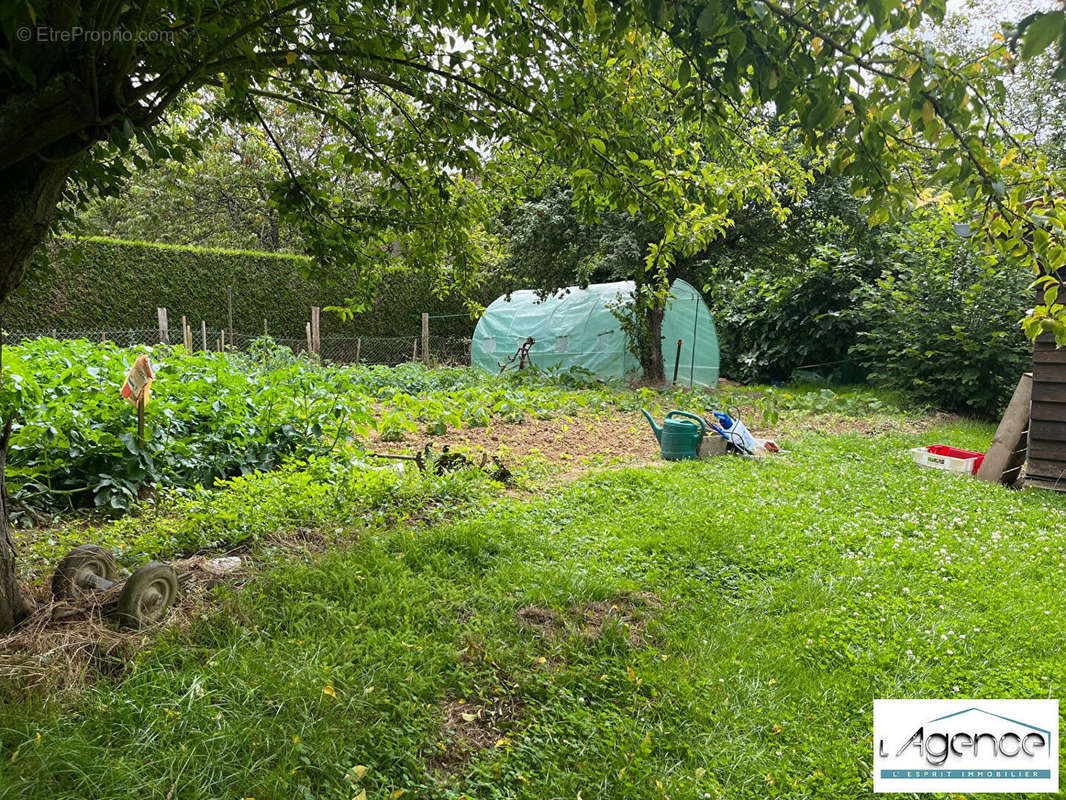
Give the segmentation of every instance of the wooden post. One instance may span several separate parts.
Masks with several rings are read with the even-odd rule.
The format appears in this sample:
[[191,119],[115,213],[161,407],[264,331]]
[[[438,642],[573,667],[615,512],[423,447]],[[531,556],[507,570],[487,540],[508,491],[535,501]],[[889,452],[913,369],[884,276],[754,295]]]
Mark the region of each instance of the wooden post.
[[417,338],[413,340],[412,362],[417,362],[418,358],[418,340]]
[[429,316],[427,312],[423,312],[421,316],[421,322],[422,358],[424,365],[429,366],[430,361],[429,348]]
[[208,349],[207,330],[206,325],[206,321],[202,320],[201,323],[202,349],[206,352]]
[[306,326],[306,340],[307,352],[309,357],[313,351],[312,346],[312,338],[311,323],[307,321]]
[[227,287],[227,329],[230,333],[231,339],[230,343],[232,347],[232,334],[234,329],[233,314],[233,307],[232,284]]
[[145,419],[145,405],[143,389],[142,392],[138,399],[137,406],[137,417],[138,431],[137,435],[140,446],[143,447],[145,443],[144,437]]
[[321,343],[320,330],[320,307],[311,307],[311,314],[312,346],[316,355],[320,355],[320,347]]
[[1024,373],[1020,380],[976,475],[979,480],[1002,483],[1010,485],[1017,480],[1026,457],[1027,432],[1029,428],[1033,380],[1032,373]]
[[357,367],[360,361],[361,349],[361,337],[357,337],[356,347],[355,364]]
[[190,333],[187,322],[187,317],[183,314],[181,319],[183,344],[186,351],[191,350],[190,337]]
[[220,333],[220,352],[224,352],[226,348],[226,336],[227,330],[223,328]]
[[162,343],[169,344],[169,334],[167,316],[167,309],[164,307],[157,307],[157,316],[159,331],[160,342]]
[[264,336],[268,336],[268,326],[267,319],[263,318],[263,334]]

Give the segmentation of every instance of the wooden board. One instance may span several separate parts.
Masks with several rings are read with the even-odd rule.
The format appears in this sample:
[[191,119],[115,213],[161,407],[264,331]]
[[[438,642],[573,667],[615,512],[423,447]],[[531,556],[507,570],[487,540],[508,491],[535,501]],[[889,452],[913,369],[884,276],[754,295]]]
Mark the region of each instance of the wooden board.
[[[1030,404],[1033,386],[1033,373],[1025,373],[1021,377],[979,469],[977,473],[977,479],[988,481],[1013,484],[1017,479],[1026,456],[1027,433],[1030,426]],[[1048,425],[1061,425],[1066,433],[1066,422],[1062,423],[1041,423]]]
[[1054,442],[1066,442],[1066,421],[1053,421],[1042,419],[1032,419],[1029,424],[1029,434],[1031,439]]
[[1034,377],[1032,392],[1032,400],[1034,404],[1039,402],[1062,403],[1066,403],[1066,386],[1059,383],[1044,381],[1039,368]]
[[1030,415],[1024,485],[1066,492],[1066,348],[1058,349],[1051,334],[1041,334],[1033,344],[1033,373]]
[[[1045,363],[1034,360],[1035,382],[1040,383],[1061,384],[1066,383],[1066,363],[1052,362],[1054,363]],[[1063,394],[1066,400],[1066,388],[1061,387],[1057,387]]]
[[1030,474],[1027,467],[1023,484],[1027,488],[1037,488],[1063,492],[1066,491],[1066,473],[1057,478],[1049,476],[1036,475]]
[[1043,440],[1037,439],[1031,436],[1029,440],[1028,450],[1030,459],[1061,462],[1062,468],[1066,471],[1066,441],[1056,440]]
[[1033,357],[1034,363],[1045,364],[1066,364],[1066,349],[1042,348],[1038,347],[1034,349]]
[[1066,403],[1038,402],[1034,401],[1031,406],[1030,415],[1033,420],[1043,420],[1053,422],[1066,422]]

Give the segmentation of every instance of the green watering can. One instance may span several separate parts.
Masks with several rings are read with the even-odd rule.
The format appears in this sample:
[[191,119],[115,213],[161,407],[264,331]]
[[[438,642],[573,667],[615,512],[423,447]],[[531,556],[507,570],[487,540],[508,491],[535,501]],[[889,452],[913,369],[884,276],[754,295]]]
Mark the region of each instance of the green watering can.
[[700,445],[706,433],[706,425],[703,419],[697,415],[679,410],[674,410],[667,413],[663,425],[659,426],[648,412],[642,408],[642,412],[650,424],[656,437],[660,444],[662,458],[669,460],[697,459]]

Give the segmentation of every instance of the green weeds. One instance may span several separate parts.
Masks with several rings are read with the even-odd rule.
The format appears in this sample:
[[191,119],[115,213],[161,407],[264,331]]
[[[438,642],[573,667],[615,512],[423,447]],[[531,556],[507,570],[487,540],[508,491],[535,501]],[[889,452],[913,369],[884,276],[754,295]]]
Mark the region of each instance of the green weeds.
[[121,562],[131,566],[153,559],[165,559],[212,549],[226,549],[240,544],[257,545],[269,536],[307,530],[334,534],[333,539],[345,538],[350,527],[389,526],[416,521],[427,522],[448,513],[453,515],[484,498],[492,485],[484,473],[474,468],[438,475],[367,459],[354,447],[329,455],[290,460],[277,470],[251,473],[217,482],[212,490],[201,487],[170,490],[130,515],[113,522],[93,526],[77,523],[21,533],[24,557],[19,563],[26,574],[45,573],[72,547],[89,541],[113,548]]

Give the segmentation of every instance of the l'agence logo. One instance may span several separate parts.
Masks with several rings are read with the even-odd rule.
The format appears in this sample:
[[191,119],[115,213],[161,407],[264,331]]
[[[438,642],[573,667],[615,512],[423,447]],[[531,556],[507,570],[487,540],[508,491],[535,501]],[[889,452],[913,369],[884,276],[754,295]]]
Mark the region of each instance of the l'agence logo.
[[874,700],[874,792],[1058,792],[1058,700],[920,700]]

